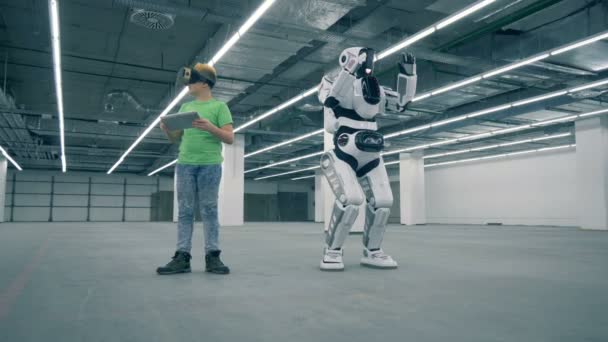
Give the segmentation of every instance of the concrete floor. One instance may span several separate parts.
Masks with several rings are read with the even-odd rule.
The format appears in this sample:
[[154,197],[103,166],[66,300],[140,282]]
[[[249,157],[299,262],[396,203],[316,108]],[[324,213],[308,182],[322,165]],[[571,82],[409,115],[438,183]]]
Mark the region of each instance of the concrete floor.
[[201,230],[197,231],[192,275],[158,276],[154,271],[156,266],[167,262],[173,251],[174,224],[116,223],[66,224],[47,224],[0,224],[0,341],[88,341],[333,341],[467,341],[608,341],[608,233],[561,228],[533,227],[426,226],[416,227],[391,226],[386,238],[385,249],[402,265],[398,270],[384,271],[359,267],[360,235],[351,236],[345,248],[347,269],[344,273],[322,273],[317,269],[321,250],[321,224],[251,224],[238,228],[227,227],[222,231],[225,260],[234,270],[230,277],[202,273]]

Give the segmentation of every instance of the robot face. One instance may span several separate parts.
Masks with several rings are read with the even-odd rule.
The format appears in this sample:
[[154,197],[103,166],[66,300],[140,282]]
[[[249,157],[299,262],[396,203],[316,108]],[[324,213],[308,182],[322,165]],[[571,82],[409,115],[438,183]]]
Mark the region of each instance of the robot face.
[[361,77],[370,76],[373,72],[375,52],[372,48],[357,47],[353,47],[344,50],[340,56],[340,65],[345,69],[352,74],[356,74],[358,78]]
[[371,76],[373,72],[374,64],[375,51],[370,48],[362,48],[359,54],[359,62],[360,66],[357,71],[357,77],[366,77]]

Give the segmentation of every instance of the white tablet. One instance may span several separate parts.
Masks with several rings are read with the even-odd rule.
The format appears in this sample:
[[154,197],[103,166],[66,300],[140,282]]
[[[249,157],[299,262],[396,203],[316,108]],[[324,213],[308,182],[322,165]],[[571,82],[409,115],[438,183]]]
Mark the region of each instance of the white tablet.
[[198,112],[183,112],[185,113],[180,113],[168,115],[162,118],[161,120],[170,131],[183,130],[183,129],[192,128],[193,121],[199,118]]

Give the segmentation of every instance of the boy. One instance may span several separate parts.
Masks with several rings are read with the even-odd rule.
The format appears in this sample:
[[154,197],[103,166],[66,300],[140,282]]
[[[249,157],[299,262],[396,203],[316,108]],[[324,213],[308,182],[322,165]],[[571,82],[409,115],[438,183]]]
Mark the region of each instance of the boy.
[[191,272],[190,263],[195,201],[198,201],[204,228],[206,273],[227,274],[231,271],[220,261],[219,236],[219,227],[217,207],[219,186],[221,177],[222,143],[233,144],[234,137],[231,114],[226,104],[212,98],[212,89],[216,82],[217,76],[215,69],[207,64],[197,63],[192,69],[188,86],[190,94],[194,96],[195,100],[182,105],[179,112],[196,111],[200,117],[193,122],[193,128],[177,131],[170,131],[161,122],[161,129],[165,132],[172,143],[180,142],[178,162],[176,168],[178,204],[179,210],[177,230],[177,249],[171,261],[166,265],[157,268],[157,274],[174,274]]

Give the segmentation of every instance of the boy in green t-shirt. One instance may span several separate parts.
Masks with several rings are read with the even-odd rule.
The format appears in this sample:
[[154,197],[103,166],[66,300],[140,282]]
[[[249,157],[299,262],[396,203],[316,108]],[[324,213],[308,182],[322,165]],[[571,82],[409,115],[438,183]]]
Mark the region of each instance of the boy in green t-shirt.
[[211,91],[217,78],[215,69],[207,64],[197,63],[191,71],[193,75],[188,85],[190,94],[194,96],[195,100],[181,105],[180,112],[197,112],[200,118],[193,122],[193,128],[177,131],[169,131],[161,122],[161,127],[172,143],[180,142],[178,163],[175,171],[179,210],[177,230],[177,250],[169,264],[157,268],[157,273],[162,274],[186,273],[191,271],[190,263],[195,202],[197,199],[204,227],[206,272],[228,274],[230,269],[220,261],[218,211],[217,207],[219,187],[221,177],[222,143],[233,144],[234,137],[231,114],[226,104],[213,98]]

